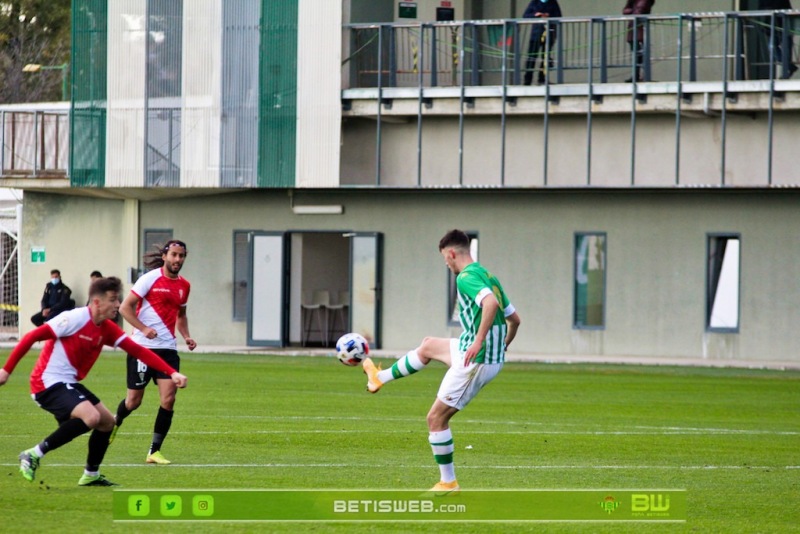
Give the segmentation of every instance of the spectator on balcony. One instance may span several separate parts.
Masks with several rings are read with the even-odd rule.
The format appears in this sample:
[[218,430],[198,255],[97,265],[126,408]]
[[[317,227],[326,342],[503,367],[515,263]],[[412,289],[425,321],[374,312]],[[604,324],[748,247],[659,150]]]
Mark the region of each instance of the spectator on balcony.
[[[636,37],[634,42],[634,32],[633,28],[634,24],[633,20],[628,22],[627,41],[633,53],[635,53],[635,77],[637,82],[644,81],[642,70],[644,55],[644,24],[636,24]],[[656,0],[627,0],[622,12],[625,15],[649,15]],[[634,78],[630,78],[625,81],[630,84]]]
[[[784,17],[776,14],[775,19],[775,29],[773,33],[770,27],[771,22],[768,18],[767,23],[768,43],[770,33],[772,37],[771,45],[773,50],[773,59],[776,64],[783,62]],[[791,10],[792,8],[790,0],[759,0],[758,5],[758,10]],[[790,31],[789,36],[788,46],[786,51],[788,55],[787,60],[783,65],[782,78],[789,78],[798,70],[798,66],[793,63],[792,52],[792,40]],[[788,22],[791,28],[791,18]]]
[[[544,84],[553,66],[551,52],[556,43],[557,33],[557,24],[536,24],[532,25],[524,79],[524,85],[531,85],[536,67],[537,60],[541,60],[541,68],[538,74],[537,81],[538,86]],[[524,12],[523,18],[535,18],[544,19],[561,17],[562,13],[557,0],[531,0]],[[545,30],[549,25],[549,31]]]
[[75,302],[71,297],[71,289],[62,282],[61,277],[61,272],[57,269],[53,269],[50,273],[51,277],[50,281],[46,286],[41,301],[41,310],[32,316],[31,320],[37,327],[42,325],[62,312],[75,308]]

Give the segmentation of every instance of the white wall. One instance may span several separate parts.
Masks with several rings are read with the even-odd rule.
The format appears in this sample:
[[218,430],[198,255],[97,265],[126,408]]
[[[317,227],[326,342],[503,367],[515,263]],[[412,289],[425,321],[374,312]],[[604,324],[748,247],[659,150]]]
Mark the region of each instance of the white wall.
[[342,35],[342,6],[336,2],[320,2],[316,0],[300,0],[298,14],[297,115],[296,186],[301,187],[334,187],[338,185],[340,148],[341,113],[340,91],[341,87]]
[[[126,246],[126,209],[122,200],[102,200],[64,195],[49,195],[27,190],[24,202],[19,247],[20,286],[19,290],[20,316],[20,329],[23,334],[33,328],[30,317],[38,311],[43,290],[50,279],[50,269],[59,269],[65,284],[73,290],[73,297],[78,305],[84,305],[88,296],[89,274],[94,270],[99,270],[106,276],[118,276],[125,283],[128,253]],[[45,247],[46,263],[31,263],[31,247]]]
[[[515,351],[543,354],[594,354],[797,361],[800,343],[796,335],[797,311],[800,307],[800,265],[794,259],[800,246],[799,192],[785,189],[771,191],[717,190],[550,191],[517,189],[513,190],[354,190],[307,192],[309,201],[343,203],[344,215],[302,216],[292,214],[285,192],[262,190],[216,196],[141,202],[141,228],[173,228],[174,236],[187,242],[190,253],[182,273],[193,283],[188,311],[192,334],[203,345],[245,345],[246,324],[232,321],[233,270],[232,245],[234,229],[258,229],[266,231],[374,231],[384,233],[383,327],[385,348],[400,353],[415,346],[425,335],[448,336],[456,332],[446,325],[447,302],[446,271],[436,247],[439,238],[452,226],[479,232],[481,261],[499,276],[524,321],[514,347]],[[52,267],[61,268],[65,280],[83,299],[87,275],[93,269],[124,276],[120,246],[121,202],[26,192],[22,238],[21,325],[27,329]],[[705,332],[707,235],[718,231],[741,234],[741,331],[735,334],[714,334]],[[607,232],[607,270],[606,329],[598,331],[573,330],[574,234],[587,231]],[[47,264],[31,266],[29,248],[33,244],[47,247]]]
[[106,141],[107,139],[105,186],[110,187],[141,187],[144,182],[144,104],[146,61],[146,22],[145,18],[146,0],[119,0],[108,3],[108,68]]
[[181,130],[181,185],[185,187],[213,187],[219,185],[221,100],[221,49],[222,29],[221,0],[192,0],[191,4],[184,3],[183,18],[182,71],[183,91]]

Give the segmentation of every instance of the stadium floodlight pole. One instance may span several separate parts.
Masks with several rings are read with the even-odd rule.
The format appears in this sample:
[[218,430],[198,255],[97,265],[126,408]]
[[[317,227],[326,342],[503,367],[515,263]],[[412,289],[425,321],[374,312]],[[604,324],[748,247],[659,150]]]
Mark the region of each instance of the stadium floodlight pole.
[[22,70],[25,72],[31,73],[38,72],[42,70],[62,70],[62,101],[67,101],[67,78],[69,63],[65,63],[60,65],[52,65],[30,64],[25,65]]

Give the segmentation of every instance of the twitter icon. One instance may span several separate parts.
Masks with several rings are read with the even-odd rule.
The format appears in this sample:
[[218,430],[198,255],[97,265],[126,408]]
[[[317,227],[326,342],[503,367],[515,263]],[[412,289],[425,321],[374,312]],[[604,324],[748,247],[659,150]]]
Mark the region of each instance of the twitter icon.
[[160,512],[162,516],[169,517],[176,517],[181,515],[182,511],[182,498],[178,495],[163,495],[160,499]]

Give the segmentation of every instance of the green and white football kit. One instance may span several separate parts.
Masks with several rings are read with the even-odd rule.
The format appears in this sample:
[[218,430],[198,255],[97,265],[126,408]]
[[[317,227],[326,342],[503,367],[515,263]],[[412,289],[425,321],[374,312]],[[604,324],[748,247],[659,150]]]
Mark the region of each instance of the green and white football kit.
[[[444,404],[462,410],[486,384],[490,382],[501,370],[504,362],[507,330],[506,318],[515,312],[515,308],[509,301],[499,281],[480,264],[475,262],[467,266],[458,276],[456,280],[458,292],[459,318],[463,331],[459,338],[451,340],[450,348],[451,356],[451,365],[440,386],[437,396]],[[489,294],[493,294],[499,305],[499,309],[488,332],[483,346],[474,360],[468,366],[464,366],[464,357],[467,350],[474,342],[482,317],[482,301]]]
[[[463,331],[459,338],[426,338],[419,347],[409,352],[394,363],[389,369],[383,370],[368,358],[363,361],[364,372],[367,376],[367,390],[371,393],[377,393],[385,383],[417,373],[426,367],[428,362],[435,359],[449,365],[437,394],[437,399],[428,415],[429,433],[428,439],[436,462],[440,471],[440,480],[430,491],[436,495],[446,495],[460,491],[455,475],[453,456],[455,449],[452,433],[448,421],[456,412],[461,410],[500,372],[504,363],[507,338],[509,334],[508,320],[515,328],[519,323],[514,306],[509,301],[499,281],[478,262],[467,263],[462,260],[463,268],[456,278],[459,318]],[[474,359],[465,365],[466,353],[475,342],[482,322],[485,300],[491,294],[498,303],[486,334],[484,341]],[[455,272],[453,256],[445,256],[450,270]],[[446,349],[449,353],[449,358],[444,357]],[[442,403],[449,408],[442,409]]]
[[459,318],[463,331],[459,339],[459,349],[463,354],[474,341],[482,318],[482,300],[487,294],[492,293],[497,301],[500,309],[494,318],[492,325],[487,333],[484,346],[476,357],[475,362],[491,364],[503,363],[505,352],[505,340],[507,333],[507,326],[505,318],[513,314],[515,309],[508,299],[498,279],[477,262],[473,262],[465,267],[456,279],[458,294]]

